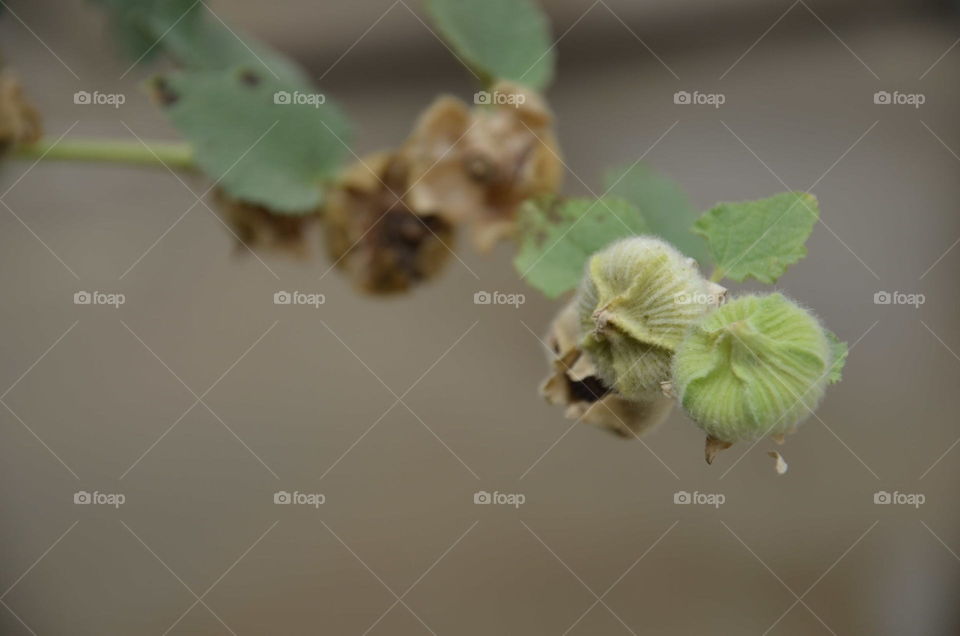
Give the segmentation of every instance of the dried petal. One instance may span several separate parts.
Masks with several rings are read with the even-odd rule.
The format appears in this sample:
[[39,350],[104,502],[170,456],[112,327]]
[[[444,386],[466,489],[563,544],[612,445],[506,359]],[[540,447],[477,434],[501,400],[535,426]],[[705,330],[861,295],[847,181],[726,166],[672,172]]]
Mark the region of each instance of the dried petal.
[[218,188],[215,192],[215,199],[222,213],[241,246],[245,245],[252,249],[264,249],[292,254],[299,257],[305,257],[308,253],[306,238],[307,229],[318,218],[316,213],[305,215],[291,215],[277,214],[262,206],[241,201],[231,197]]
[[19,80],[13,73],[7,70],[0,70],[0,152],[10,147],[34,143],[42,137],[42,128],[39,114],[24,98]]
[[581,414],[578,407],[568,411],[566,415],[572,419],[580,417],[582,421],[608,430],[626,438],[638,438],[643,434],[654,429],[667,419],[675,402],[664,397],[655,397],[646,402],[637,402],[628,400],[614,393],[609,393],[599,401],[589,405]]
[[423,113],[401,152],[409,163],[411,188],[409,204],[419,213],[436,212],[454,223],[466,223],[472,225],[473,243],[483,251],[512,232],[519,205],[530,196],[556,192],[562,179],[562,167],[552,126],[552,116],[540,96],[514,84],[500,83],[493,90],[493,94],[504,93],[512,96],[511,102],[469,109],[465,103],[449,96],[441,97]]
[[723,450],[730,448],[733,444],[730,442],[724,441],[708,435],[706,438],[705,451],[705,457],[707,464],[712,464],[718,453]]
[[577,419],[608,430],[624,437],[636,437],[654,428],[667,418],[672,408],[673,401],[663,396],[656,396],[649,400],[640,402],[628,400],[606,386],[596,377],[596,369],[591,359],[578,347],[579,335],[579,322],[575,303],[570,303],[563,309],[555,320],[547,337],[547,343],[554,354],[551,358],[552,373],[543,383],[540,390],[548,402],[566,407],[565,416],[571,419]]
[[788,464],[780,453],[776,451],[769,451],[768,455],[776,460],[775,468],[777,473],[780,475],[782,475],[786,473],[788,469]]
[[357,287],[366,292],[382,294],[405,291],[415,284],[439,273],[449,259],[453,233],[452,225],[438,215],[413,213],[402,197],[407,185],[408,171],[402,159],[396,154],[380,153],[348,168],[329,195],[324,217],[327,245],[335,265],[349,273]]

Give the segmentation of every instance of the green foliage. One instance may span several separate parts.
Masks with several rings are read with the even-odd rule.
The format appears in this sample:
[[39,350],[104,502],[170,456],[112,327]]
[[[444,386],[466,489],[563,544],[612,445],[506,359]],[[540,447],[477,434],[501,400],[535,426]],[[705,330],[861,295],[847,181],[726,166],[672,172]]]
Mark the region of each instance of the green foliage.
[[552,80],[555,61],[548,20],[533,0],[426,0],[425,6],[436,27],[455,52],[487,84],[499,79],[512,80],[540,90]]
[[265,72],[248,69],[232,69],[224,71],[184,71],[171,74],[154,82],[156,93],[175,125],[194,146],[196,163],[234,197],[265,206],[276,212],[294,214],[311,212],[322,202],[322,183],[336,172],[346,150],[340,140],[347,134],[348,124],[338,108],[327,101],[315,107],[304,103],[277,103],[276,95],[292,96],[290,84],[277,79]]
[[161,36],[170,31],[191,31],[204,17],[204,6],[194,0],[92,0],[108,12],[114,36],[123,51],[134,60],[150,58],[163,49]]
[[719,273],[728,278],[740,282],[751,276],[764,283],[772,284],[785,272],[788,266],[799,261],[806,255],[805,244],[819,215],[818,203],[815,197],[807,193],[786,192],[761,200],[719,204],[702,216],[694,225],[694,231],[705,238]]
[[299,66],[283,55],[244,35],[235,28],[229,27],[214,18],[202,21],[190,29],[174,29],[163,39],[170,54],[187,68],[217,70],[243,66],[253,69],[264,70],[278,80],[288,83],[291,88],[311,86],[311,82]]
[[656,173],[646,164],[638,163],[632,166],[623,166],[609,170],[605,176],[605,188],[613,195],[622,197],[639,208],[649,227],[649,231],[667,241],[688,256],[705,265],[708,259],[706,245],[702,239],[692,232],[692,225],[700,214],[677,183]]
[[245,36],[236,29],[228,26],[210,12],[204,4],[193,0],[93,0],[108,10],[115,36],[123,49],[134,60],[146,60],[164,52],[186,68],[198,70],[226,69],[241,66],[265,70],[276,78],[304,87],[310,84],[305,74],[289,59]]
[[239,34],[196,0],[94,0],[108,11],[113,27],[122,47],[134,60],[146,59],[163,52],[185,69],[155,82],[155,88],[175,126],[195,147],[195,162],[228,193],[239,199],[264,206],[278,213],[297,214],[312,211],[322,202],[322,183],[338,169],[346,148],[336,137],[345,138],[348,127],[345,117],[329,102],[320,105],[275,103],[274,95],[315,95],[307,76],[287,57]]
[[592,254],[619,238],[647,233],[648,227],[638,209],[623,199],[609,197],[597,200],[577,198],[528,201],[521,207],[518,228],[520,249],[513,263],[526,281],[552,299],[578,286],[583,276],[586,262]]
[[848,346],[846,342],[840,340],[838,336],[831,331],[827,330],[826,333],[831,349],[832,355],[832,361],[830,371],[827,377],[828,382],[833,385],[842,379],[842,372],[847,360],[848,354]]

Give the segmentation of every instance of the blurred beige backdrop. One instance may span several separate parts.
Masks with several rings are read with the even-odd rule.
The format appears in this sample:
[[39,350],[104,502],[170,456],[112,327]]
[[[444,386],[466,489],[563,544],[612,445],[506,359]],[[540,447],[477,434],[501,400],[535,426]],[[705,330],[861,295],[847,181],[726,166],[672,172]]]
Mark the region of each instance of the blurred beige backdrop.
[[[566,158],[568,193],[599,192],[602,170],[641,157],[682,184],[699,207],[813,185],[824,212],[803,260],[776,285],[815,309],[853,348],[843,382],[784,449],[791,470],[778,478],[763,445],[732,448],[709,467],[702,460],[703,435],[679,412],[643,442],[626,442],[566,420],[535,393],[546,368],[539,336],[558,307],[517,279],[508,245],[483,258],[465,246],[442,279],[400,299],[370,299],[355,294],[318,248],[309,262],[237,256],[222,224],[200,204],[185,186],[164,170],[20,162],[3,167],[0,219],[2,358],[0,426],[0,633],[9,634],[385,634],[956,634],[960,628],[960,513],[958,509],[959,249],[957,122],[960,23],[934,2],[570,1],[547,3],[559,42],[560,75],[549,92]],[[388,0],[328,2],[212,2],[217,14],[301,60],[358,123],[357,154],[400,143],[418,113],[441,91],[469,97],[470,77],[405,5]],[[157,66],[130,67],[107,40],[102,14],[82,1],[9,1],[15,16],[0,16],[0,47],[45,115],[49,135],[176,138],[139,87]],[[128,300],[120,309],[73,305],[77,290],[123,292]],[[277,290],[325,293],[320,309],[273,305]],[[122,108],[74,105],[77,90],[125,93]],[[479,290],[527,294],[521,308],[473,305]],[[722,108],[673,104],[677,90],[724,93]],[[873,104],[878,90],[924,94],[921,108]],[[524,494],[521,507],[474,505],[478,490]],[[122,507],[74,505],[78,490],[125,495]],[[326,495],[320,507],[274,505],[280,490]],[[923,306],[875,305],[877,291],[925,294]],[[677,491],[724,494],[720,508],[673,503]],[[876,505],[877,491],[924,494],[923,506]],[[198,195],[209,185],[199,176],[185,179]]]

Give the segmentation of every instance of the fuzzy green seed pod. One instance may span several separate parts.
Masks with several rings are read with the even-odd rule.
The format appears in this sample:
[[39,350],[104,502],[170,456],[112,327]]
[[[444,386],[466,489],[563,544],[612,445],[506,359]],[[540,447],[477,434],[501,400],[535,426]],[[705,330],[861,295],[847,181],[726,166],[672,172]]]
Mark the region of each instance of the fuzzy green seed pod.
[[707,316],[695,326],[676,352],[673,368],[673,386],[684,409],[708,435],[723,442],[733,442],[783,434],[789,432],[814,409],[822,397],[827,383],[832,355],[826,331],[814,316],[781,294],[748,295],[729,302]]
[[703,279],[693,261],[662,240],[653,237],[639,236],[617,241],[590,258],[584,280],[579,291],[579,311],[583,341],[581,346],[595,362],[600,379],[626,398],[639,401],[647,400],[660,391],[660,383],[669,379],[672,355],[690,326],[712,306],[719,304],[725,290]]

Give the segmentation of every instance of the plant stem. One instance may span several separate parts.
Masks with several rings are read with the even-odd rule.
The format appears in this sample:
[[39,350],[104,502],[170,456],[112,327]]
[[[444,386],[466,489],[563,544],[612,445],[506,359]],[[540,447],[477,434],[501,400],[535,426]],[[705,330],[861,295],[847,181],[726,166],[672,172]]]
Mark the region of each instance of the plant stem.
[[187,169],[194,168],[193,153],[191,146],[184,142],[165,142],[151,141],[143,143],[137,140],[107,140],[83,139],[63,140],[59,142],[43,139],[37,143],[17,148],[11,156],[28,159],[109,162],[162,166]]
[[720,281],[724,277],[725,273],[717,266],[712,273],[709,279],[710,281],[715,283]]

